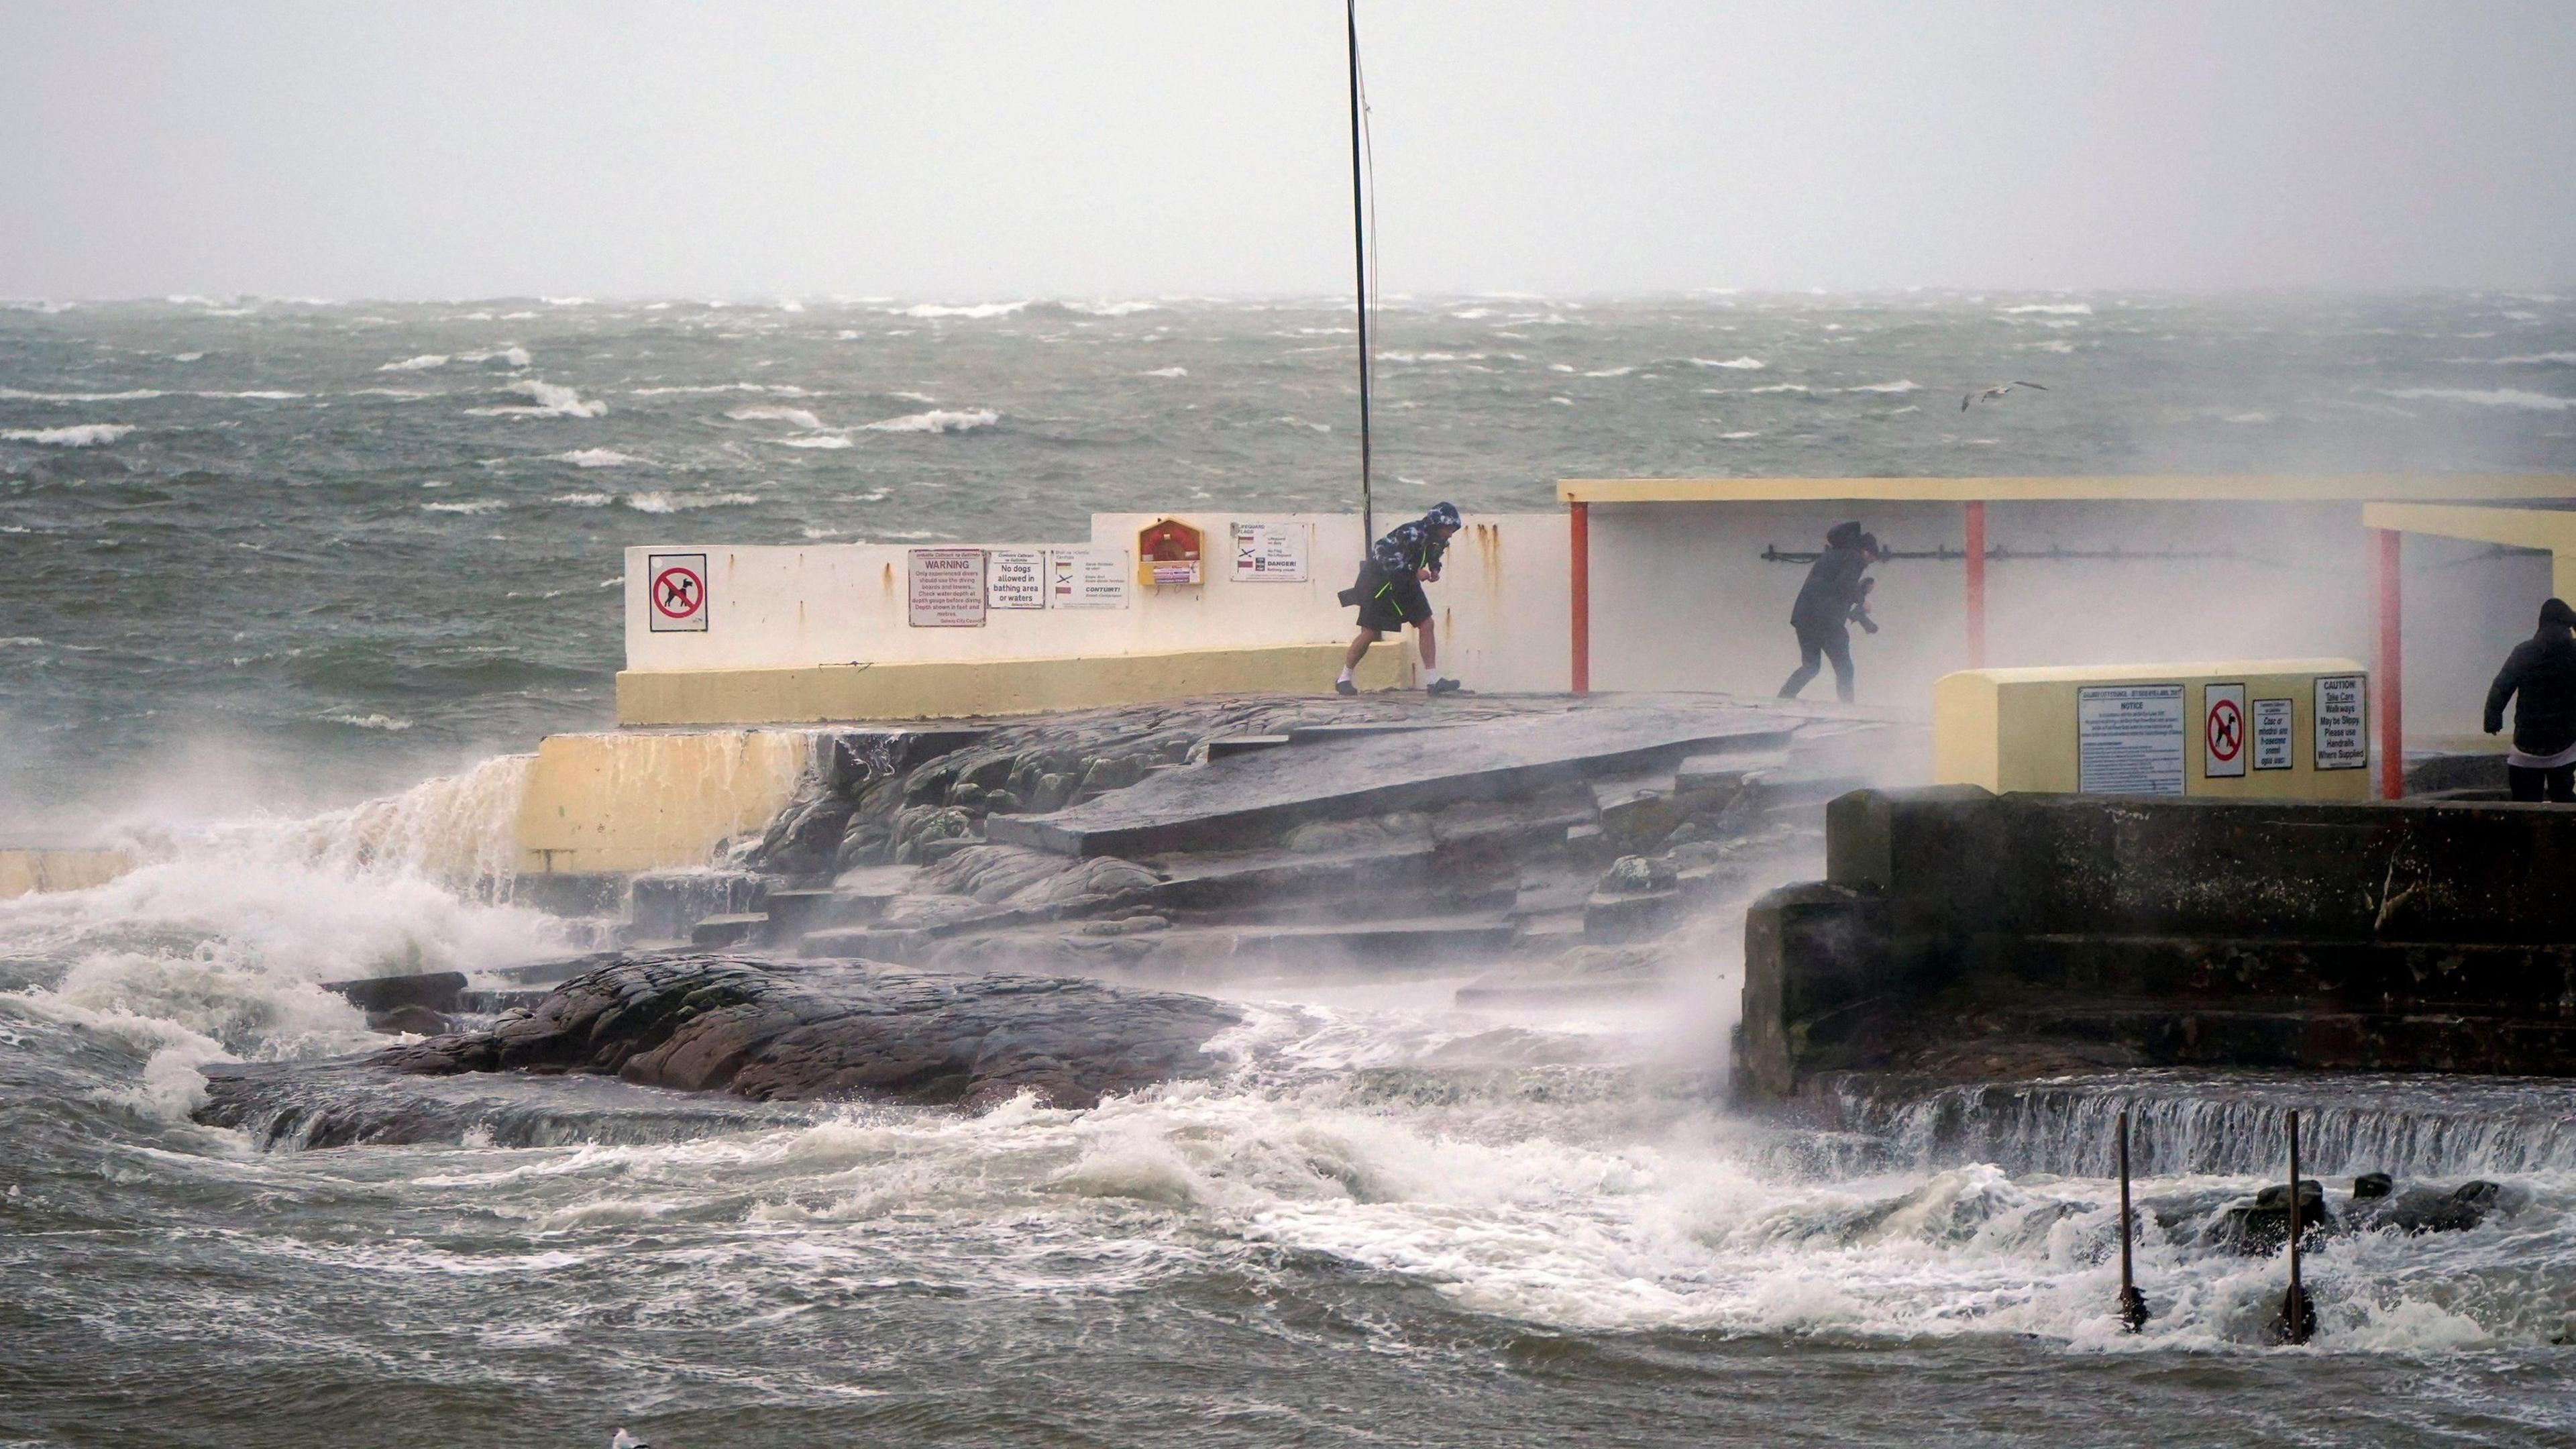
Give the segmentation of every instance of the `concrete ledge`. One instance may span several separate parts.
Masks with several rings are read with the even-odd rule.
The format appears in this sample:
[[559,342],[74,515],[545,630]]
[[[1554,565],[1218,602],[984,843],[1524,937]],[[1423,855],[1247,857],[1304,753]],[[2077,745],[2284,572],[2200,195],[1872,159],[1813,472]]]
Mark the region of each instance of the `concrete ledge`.
[[[1329,692],[1346,644],[1320,644],[1142,654],[1004,660],[833,665],[802,668],[683,671],[621,671],[617,677],[617,719],[625,726],[713,725],[956,718],[1026,714],[1241,692]],[[1363,688],[1399,687],[1412,681],[1414,670],[1410,648],[1389,642],[1372,649],[1357,675]]]
[[731,729],[692,733],[556,735],[542,740],[525,787],[518,819],[521,875],[594,875],[704,866],[718,842],[761,829],[783,808],[802,774],[816,763],[817,739],[812,731]]
[[134,863],[122,850],[98,849],[0,848],[0,900],[33,893],[86,889],[110,882],[132,869]]

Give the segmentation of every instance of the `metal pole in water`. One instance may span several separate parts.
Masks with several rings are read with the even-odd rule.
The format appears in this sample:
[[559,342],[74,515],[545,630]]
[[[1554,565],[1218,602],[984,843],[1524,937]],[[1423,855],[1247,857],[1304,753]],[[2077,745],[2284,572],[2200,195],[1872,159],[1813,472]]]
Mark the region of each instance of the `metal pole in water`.
[[2143,1297],[2134,1284],[2132,1253],[2132,1224],[2129,1113],[2125,1108],[2119,1114],[2117,1128],[2117,1160],[2120,1195],[2120,1254],[2121,1286],[2119,1296],[2119,1311],[2124,1333],[2138,1333],[2149,1316]]
[[2301,1258],[2300,1165],[2298,1114],[2293,1109],[2288,1115],[2290,1174],[2288,1259],[2289,1267],[2289,1284],[2283,1303],[2279,1332],[2281,1341],[2290,1344],[2306,1344],[2311,1338],[2315,1328],[2313,1307],[2303,1287]]

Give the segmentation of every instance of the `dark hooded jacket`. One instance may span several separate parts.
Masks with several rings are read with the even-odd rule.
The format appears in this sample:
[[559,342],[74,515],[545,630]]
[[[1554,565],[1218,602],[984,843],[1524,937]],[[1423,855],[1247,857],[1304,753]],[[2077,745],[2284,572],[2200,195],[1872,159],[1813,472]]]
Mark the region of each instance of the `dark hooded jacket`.
[[1410,579],[1421,569],[1439,570],[1448,543],[1435,536],[1434,528],[1459,526],[1459,515],[1453,506],[1443,502],[1420,519],[1400,525],[1376,542],[1372,550],[1372,559],[1388,578]]
[[1865,595],[1861,579],[1871,560],[1859,522],[1844,522],[1827,533],[1827,550],[1814,562],[1794,604],[1790,622],[1801,634],[1828,633],[1843,626]]
[[2506,704],[2516,699],[2513,744],[2516,751],[2535,756],[2553,755],[2576,744],[2576,635],[2562,625],[2546,622],[2536,634],[2515,647],[2491,686],[2485,705],[2484,726],[2491,733],[2501,729]]

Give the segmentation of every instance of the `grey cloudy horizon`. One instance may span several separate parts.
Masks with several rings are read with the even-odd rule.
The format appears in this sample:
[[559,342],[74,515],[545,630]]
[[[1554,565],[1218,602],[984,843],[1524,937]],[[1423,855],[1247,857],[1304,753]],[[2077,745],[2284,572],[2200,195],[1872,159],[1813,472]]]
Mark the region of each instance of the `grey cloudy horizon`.
[[[1348,294],[1350,178],[1339,0],[890,4],[157,4],[0,2],[0,297],[71,299],[184,295],[418,299],[511,295],[982,298]],[[2508,1],[2064,6],[2001,0],[1930,4],[1363,0],[1360,19],[1373,113],[1383,289],[1418,294],[1946,289],[2549,288],[2576,282],[2575,6]]]

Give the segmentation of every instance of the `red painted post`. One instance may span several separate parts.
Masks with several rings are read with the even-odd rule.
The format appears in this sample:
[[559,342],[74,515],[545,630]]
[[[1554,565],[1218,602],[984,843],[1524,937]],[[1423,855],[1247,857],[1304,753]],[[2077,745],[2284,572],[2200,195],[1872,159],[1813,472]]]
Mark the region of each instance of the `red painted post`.
[[1590,693],[1589,662],[1590,634],[1588,504],[1578,501],[1569,504],[1570,564],[1569,569],[1571,633],[1571,689],[1576,694]]
[[2377,599],[2374,677],[2380,757],[2379,796],[2394,801],[2404,795],[2404,750],[2402,716],[2402,609],[2400,571],[2402,533],[2394,530],[2374,529],[2373,560]]
[[1970,668],[1983,668],[1986,663],[1986,517],[1984,500],[1976,500],[1965,503],[1965,591],[1968,655]]

